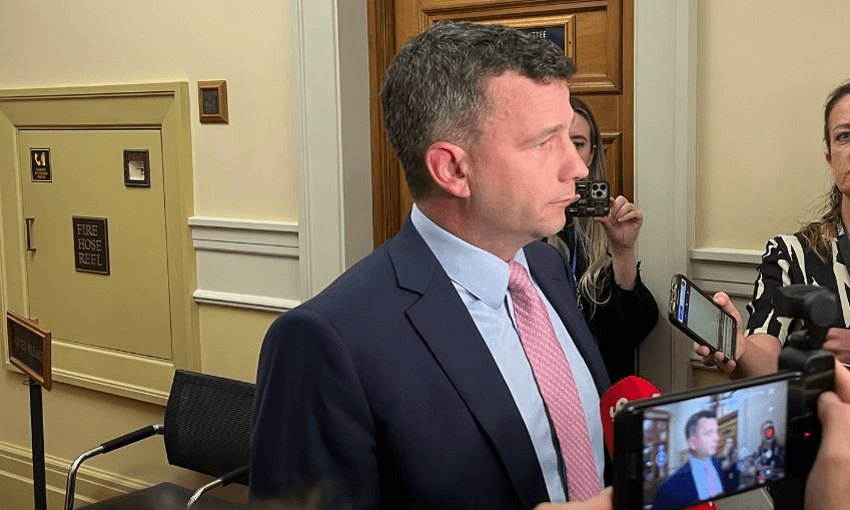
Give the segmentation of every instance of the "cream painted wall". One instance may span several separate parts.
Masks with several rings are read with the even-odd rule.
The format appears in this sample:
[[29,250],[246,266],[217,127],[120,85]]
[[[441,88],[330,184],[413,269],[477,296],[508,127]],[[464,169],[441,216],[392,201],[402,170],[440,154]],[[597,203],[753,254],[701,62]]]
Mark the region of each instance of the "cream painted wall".
[[822,197],[831,184],[831,175],[823,157],[822,126],[822,108],[827,94],[837,85],[850,77],[850,71],[843,58],[843,51],[850,43],[847,21],[850,17],[850,3],[843,0],[818,0],[802,3],[791,0],[763,0],[742,2],[735,0],[698,1],[697,133],[695,191],[695,246],[763,250],[767,239],[775,234],[796,232],[802,222],[814,219],[823,202]]
[[[89,0],[80,3],[49,0],[42,2],[0,2],[0,89],[176,81],[190,82],[194,184],[194,213],[200,216],[298,222],[298,202],[292,74],[293,45],[289,1],[261,0],[245,3],[222,0],[167,1]],[[50,508],[60,508],[66,469],[72,458],[99,443],[145,425],[162,422],[163,407],[56,383],[52,391],[43,393]],[[199,306],[202,371],[253,382],[262,334],[277,314],[203,305]],[[28,392],[21,375],[0,369],[0,403],[5,411],[0,423],[0,509],[31,508],[31,486]],[[78,485],[78,493],[96,500],[166,479],[197,487],[208,478],[167,465],[160,438],[152,438],[139,445],[87,462],[92,470]],[[225,125],[200,124],[197,119],[197,80],[227,79],[230,123]]]
[[266,312],[211,305],[199,307],[200,331],[202,340],[201,351],[202,370],[206,373],[253,382],[256,376],[258,357],[263,338],[268,327],[279,314],[275,312]]
[[[245,3],[228,0],[191,0],[176,2],[165,0],[88,0],[84,2],[46,1],[1,2],[0,12],[0,88],[16,88],[167,81],[190,81],[196,215],[296,221],[298,217],[292,87],[292,40],[288,1],[260,0]],[[200,124],[197,118],[197,81],[227,79],[230,123],[226,125]]]

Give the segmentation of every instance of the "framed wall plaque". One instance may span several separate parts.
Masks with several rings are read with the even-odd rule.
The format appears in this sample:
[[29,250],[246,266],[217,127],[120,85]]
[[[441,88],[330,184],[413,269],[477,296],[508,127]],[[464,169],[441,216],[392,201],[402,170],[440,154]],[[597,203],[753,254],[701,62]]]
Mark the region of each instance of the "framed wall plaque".
[[146,149],[136,149],[134,150],[126,149],[123,152],[124,166],[124,184],[128,187],[141,187],[150,188],[150,172],[149,151]]
[[44,388],[49,391],[52,385],[51,356],[51,333],[44,330],[35,322],[25,318],[11,311],[7,311],[7,333],[8,343],[7,347],[8,361],[38,383]]
[[228,123],[228,111],[226,85],[226,80],[219,80],[215,81],[198,81],[199,99],[198,103],[199,113],[199,119],[201,123]]
[[576,32],[575,14],[569,15],[557,15],[528,18],[509,19],[499,20],[498,23],[509,26],[533,36],[550,40],[562,49],[567,57],[575,60]]
[[31,159],[31,178],[32,182],[52,182],[52,176],[50,164],[50,148],[30,148]]

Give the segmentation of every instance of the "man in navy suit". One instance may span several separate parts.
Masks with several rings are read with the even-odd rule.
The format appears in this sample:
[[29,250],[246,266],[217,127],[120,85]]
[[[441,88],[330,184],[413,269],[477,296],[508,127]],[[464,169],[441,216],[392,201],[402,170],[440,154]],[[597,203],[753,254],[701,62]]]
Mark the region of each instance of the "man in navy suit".
[[[581,398],[569,423],[586,428],[583,479],[597,487],[583,508],[611,508],[610,491],[600,492],[604,455],[598,396],[610,385],[598,350],[577,305],[575,282],[561,253],[538,240],[559,231],[565,223],[565,207],[576,200],[575,181],[588,173],[568,135],[572,117],[567,82],[575,67],[554,44],[497,25],[440,22],[408,42],[390,64],[381,94],[387,133],[401,161],[415,204],[399,234],[344,274],[320,294],[277,319],[267,333],[260,356],[251,467],[251,498],[266,499],[318,489],[324,508],[531,508],[544,501],[566,501],[573,489],[567,468],[581,449],[554,433],[552,408],[544,400],[521,341],[508,284],[511,262],[528,272],[550,320],[553,343],[570,365],[574,390]],[[627,218],[614,228],[634,228],[633,220]]]
[[718,420],[712,411],[703,410],[696,413],[688,419],[685,430],[690,455],[687,462],[674,474],[667,479],[658,490],[652,505],[653,510],[680,508],[697,502],[710,500],[723,493],[734,491],[738,486],[738,471],[734,464],[723,470],[721,459],[713,457],[719,445]]

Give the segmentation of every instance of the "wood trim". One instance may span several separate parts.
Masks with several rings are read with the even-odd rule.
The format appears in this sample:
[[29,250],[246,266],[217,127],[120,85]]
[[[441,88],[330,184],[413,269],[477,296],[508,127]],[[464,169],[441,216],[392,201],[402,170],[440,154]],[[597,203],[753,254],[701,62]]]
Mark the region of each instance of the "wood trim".
[[395,17],[393,0],[368,0],[369,63],[370,87],[371,142],[372,150],[372,177],[373,239],[376,247],[392,236],[401,226],[395,223],[401,214],[400,208],[399,183],[401,171],[396,156],[386,137],[380,100],[380,91],[384,75],[395,52]]

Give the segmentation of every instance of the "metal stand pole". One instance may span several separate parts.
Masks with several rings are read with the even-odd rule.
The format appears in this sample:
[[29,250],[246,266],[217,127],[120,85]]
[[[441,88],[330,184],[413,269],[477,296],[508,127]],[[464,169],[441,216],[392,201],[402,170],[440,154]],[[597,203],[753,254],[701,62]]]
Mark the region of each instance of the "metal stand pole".
[[47,510],[46,493],[45,462],[43,420],[42,391],[41,385],[29,378],[26,383],[30,388],[30,402],[33,472],[34,498],[34,510]]

